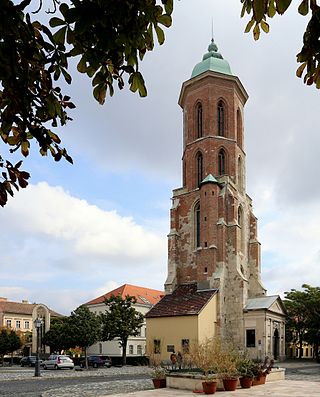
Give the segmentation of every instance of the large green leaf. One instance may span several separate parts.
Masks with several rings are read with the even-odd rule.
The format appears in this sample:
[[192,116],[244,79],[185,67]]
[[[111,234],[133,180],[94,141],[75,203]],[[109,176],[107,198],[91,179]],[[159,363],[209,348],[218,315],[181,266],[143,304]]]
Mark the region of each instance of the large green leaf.
[[277,11],[279,14],[283,14],[288,8],[290,5],[292,1],[293,0],[276,0],[276,7]]
[[309,0],[303,0],[300,4],[298,8],[298,12],[302,15],[307,15],[309,11]]
[[254,17],[256,21],[256,22],[260,22],[262,19],[265,13],[266,6],[265,4],[265,0],[253,0],[253,7]]
[[165,40],[165,36],[163,30],[158,26],[155,27],[155,28],[159,44],[161,45],[163,44]]
[[164,15],[160,15],[157,19],[158,22],[167,27],[170,27],[172,23],[172,20],[170,16],[165,14]]

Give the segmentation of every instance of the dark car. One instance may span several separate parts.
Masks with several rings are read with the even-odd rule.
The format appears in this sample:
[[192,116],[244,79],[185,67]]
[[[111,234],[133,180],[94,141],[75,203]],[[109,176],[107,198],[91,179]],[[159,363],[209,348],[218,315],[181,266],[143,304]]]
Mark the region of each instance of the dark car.
[[[21,359],[20,362],[21,367],[27,366],[31,367],[33,366],[34,368],[36,361],[36,356],[26,356]],[[43,360],[40,360],[40,364],[42,361]]]
[[[93,368],[104,367],[111,367],[111,361],[110,357],[106,356],[96,356],[92,355],[87,357],[88,361],[88,366],[92,366]],[[83,368],[85,367],[85,359],[82,359],[80,362],[80,367]]]

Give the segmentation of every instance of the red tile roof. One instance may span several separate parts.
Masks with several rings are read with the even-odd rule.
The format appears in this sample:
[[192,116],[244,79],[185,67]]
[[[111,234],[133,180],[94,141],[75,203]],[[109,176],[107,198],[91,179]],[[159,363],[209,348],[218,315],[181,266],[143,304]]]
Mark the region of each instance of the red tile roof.
[[218,291],[217,289],[207,290],[197,290],[197,283],[181,285],[171,294],[165,295],[145,316],[149,318],[154,317],[168,317],[175,316],[196,315],[200,313],[200,312],[209,301]]
[[[0,313],[21,314],[32,315],[33,308],[38,304],[34,303],[30,304],[31,303],[24,303],[18,302],[8,301],[4,300],[6,301],[0,301]],[[49,309],[51,316],[56,317],[58,317],[63,316],[62,315],[50,309]]]
[[161,298],[165,293],[162,291],[126,284],[125,284],[105,294],[86,303],[86,305],[92,305],[102,303],[106,300],[104,299],[109,298],[113,295],[114,296],[120,296],[124,299],[127,296],[131,296],[136,297],[137,303],[141,304],[150,305],[155,305]]

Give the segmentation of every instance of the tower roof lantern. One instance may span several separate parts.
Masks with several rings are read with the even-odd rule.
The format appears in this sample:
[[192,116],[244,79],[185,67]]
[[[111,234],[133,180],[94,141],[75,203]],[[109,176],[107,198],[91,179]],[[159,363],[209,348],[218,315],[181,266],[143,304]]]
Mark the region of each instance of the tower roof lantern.
[[201,62],[195,65],[191,74],[191,78],[195,77],[205,72],[210,71],[216,72],[228,75],[233,75],[231,71],[229,63],[222,57],[221,53],[218,52],[218,48],[212,37],[210,45],[208,47],[208,53],[204,54]]

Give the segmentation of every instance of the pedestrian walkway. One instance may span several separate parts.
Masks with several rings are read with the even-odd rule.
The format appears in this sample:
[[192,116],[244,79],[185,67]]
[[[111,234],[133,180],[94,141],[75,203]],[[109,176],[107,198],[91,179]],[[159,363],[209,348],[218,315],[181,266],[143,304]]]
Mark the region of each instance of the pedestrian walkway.
[[[320,397],[320,384],[317,382],[310,382],[286,380],[269,382],[264,385],[255,386],[249,389],[238,389],[232,392],[217,391],[214,396],[229,397],[271,397],[269,396],[278,397]],[[187,391],[165,388],[167,389],[158,389],[134,392],[130,393],[118,394],[113,395],[113,397],[175,397],[173,396],[182,397],[190,397],[199,395],[191,391]]]

